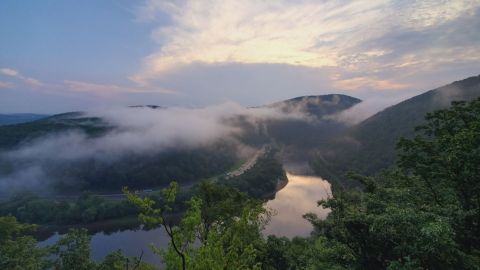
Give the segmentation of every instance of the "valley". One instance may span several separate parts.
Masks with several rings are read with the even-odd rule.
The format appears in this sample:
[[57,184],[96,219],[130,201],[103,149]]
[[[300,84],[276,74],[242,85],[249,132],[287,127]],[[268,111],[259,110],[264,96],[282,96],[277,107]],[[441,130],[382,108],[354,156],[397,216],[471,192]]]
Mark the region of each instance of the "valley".
[[[263,232],[265,236],[272,234],[279,236],[285,236],[291,238],[299,236],[303,237],[308,236],[312,229],[312,225],[301,217],[308,212],[313,212],[318,213],[320,217],[325,217],[328,213],[328,209],[317,209],[316,204],[317,200],[325,199],[331,196],[330,185],[321,178],[313,176],[292,174],[287,172],[288,182],[280,191],[278,191],[273,199],[266,201],[265,207],[272,209],[275,213],[270,222]],[[162,264],[161,260],[148,247],[152,244],[160,248],[164,248],[168,247],[169,239],[161,227],[149,230],[143,230],[135,217],[134,218],[115,221],[116,225],[112,225],[112,222],[102,222],[95,224],[87,225],[92,234],[92,257],[94,260],[101,261],[110,253],[115,251],[119,245],[127,247],[122,251],[127,255],[132,257],[137,256],[143,251],[143,257],[145,262],[156,264]],[[40,247],[55,244],[67,230],[66,228],[59,228],[56,230],[50,230],[42,232],[42,238],[49,237],[39,243]],[[295,173],[301,173],[297,169]]]
[[[122,123],[110,112],[104,112],[102,116],[95,116],[88,113],[67,113],[25,123],[0,126],[0,161],[0,183],[1,188],[0,216],[14,215],[21,222],[40,224],[39,247],[50,245],[65,237],[70,228],[87,228],[91,236],[92,259],[102,261],[119,246],[126,247],[122,250],[126,256],[142,256],[144,262],[162,265],[162,261],[148,247],[152,242],[161,248],[169,248],[170,237],[162,228],[141,226],[136,217],[141,212],[131,204],[130,194],[121,191],[125,185],[139,198],[151,200],[156,206],[165,204],[164,193],[172,180],[177,180],[177,201],[170,206],[169,221],[179,225],[183,216],[188,215],[190,206],[185,202],[205,192],[205,185],[217,185],[221,188],[238,190],[250,198],[258,200],[266,211],[270,211],[269,223],[261,232],[267,241],[297,241],[308,238],[324,220],[329,223],[330,207],[318,207],[317,202],[333,201],[339,196],[368,186],[368,180],[355,181],[346,177],[347,171],[370,175],[382,174],[382,170],[395,166],[394,143],[402,137],[413,138],[413,127],[423,123],[421,115],[445,106],[456,99],[472,100],[480,96],[480,75],[430,91],[388,108],[355,125],[335,121],[335,115],[346,112],[362,101],[347,96],[333,95],[301,97],[260,107],[240,108],[230,105],[216,110],[221,112],[186,110],[187,119],[195,115],[194,119],[222,134],[201,134],[202,130],[194,126],[179,133],[162,133],[169,139],[165,141],[147,135],[151,132],[164,132],[170,111],[176,109],[137,106],[115,112],[120,115],[131,117],[134,122]],[[456,95],[446,94],[454,86]],[[124,136],[135,141],[123,141]],[[234,112],[225,116],[225,110]],[[183,125],[174,124],[178,130]]]
[[299,0],[262,1],[254,0],[137,0],[75,1],[1,0],[0,5],[0,270],[480,270],[480,0],[416,1],[386,0]]

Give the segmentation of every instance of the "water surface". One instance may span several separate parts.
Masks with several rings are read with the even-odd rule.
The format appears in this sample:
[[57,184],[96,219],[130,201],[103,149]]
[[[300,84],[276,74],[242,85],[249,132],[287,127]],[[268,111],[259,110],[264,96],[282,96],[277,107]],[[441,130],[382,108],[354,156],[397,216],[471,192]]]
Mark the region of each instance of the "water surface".
[[[287,173],[288,181],[287,185],[276,194],[274,199],[267,202],[266,207],[270,208],[276,212],[265,229],[264,235],[274,234],[278,236],[285,236],[289,237],[300,236],[308,236],[312,229],[312,225],[302,218],[302,215],[308,212],[316,213],[320,217],[325,217],[330,210],[317,207],[317,201],[326,198],[331,195],[330,186],[328,182],[317,176],[297,175],[291,173]],[[160,258],[151,251],[150,247],[151,243],[158,247],[168,247],[169,239],[163,228],[159,228],[147,231],[137,228],[135,229],[119,230],[115,232],[99,232],[92,235],[91,247],[92,249],[92,256],[94,260],[101,260],[108,254],[121,248],[124,254],[131,257],[138,256],[143,252],[143,261],[155,264],[161,264]],[[56,234],[41,243],[42,246],[54,244],[62,235]]]
[[287,173],[288,183],[283,189],[276,193],[275,198],[266,203],[266,207],[273,209],[276,214],[272,218],[269,224],[265,229],[265,235],[273,234],[279,236],[285,236],[291,238],[295,236],[308,236],[312,229],[312,225],[301,217],[308,212],[312,212],[316,214],[321,218],[325,218],[330,209],[324,209],[321,207],[317,207],[317,201],[331,196],[330,184],[318,176],[298,175]]

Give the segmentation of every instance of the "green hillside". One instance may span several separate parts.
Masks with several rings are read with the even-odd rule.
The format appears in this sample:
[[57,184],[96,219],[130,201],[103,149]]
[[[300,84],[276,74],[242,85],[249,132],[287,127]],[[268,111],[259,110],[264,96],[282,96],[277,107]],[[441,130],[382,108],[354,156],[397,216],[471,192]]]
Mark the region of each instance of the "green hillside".
[[383,110],[346,131],[343,135],[322,144],[319,148],[312,162],[313,167],[318,174],[339,185],[348,186],[352,184],[346,180],[345,174],[350,170],[363,174],[374,174],[395,163],[395,147],[399,137],[410,137],[414,135],[414,127],[423,123],[426,113],[439,109],[448,107],[453,100],[471,100],[480,96],[480,75],[472,77],[426,92]]
[[69,130],[75,130],[82,131],[91,136],[94,136],[103,134],[111,128],[111,125],[99,118],[93,117],[87,117],[80,112],[70,112],[52,116],[34,121],[31,122],[0,126],[0,151],[11,149],[17,147],[22,143],[26,143],[32,140],[45,136]]

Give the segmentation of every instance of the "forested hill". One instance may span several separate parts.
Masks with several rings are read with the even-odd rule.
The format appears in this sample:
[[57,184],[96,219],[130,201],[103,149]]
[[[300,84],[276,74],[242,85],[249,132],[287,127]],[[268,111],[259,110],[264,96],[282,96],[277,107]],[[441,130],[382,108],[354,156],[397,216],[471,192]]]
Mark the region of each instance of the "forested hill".
[[0,125],[9,125],[23,123],[29,122],[44,118],[48,116],[48,115],[39,114],[23,113],[19,113],[17,114],[0,114]]
[[349,186],[349,182],[344,175],[350,170],[363,174],[374,174],[395,163],[395,148],[399,137],[410,137],[414,135],[414,127],[423,123],[426,114],[435,110],[448,107],[452,101],[465,100],[471,100],[480,96],[480,75],[455,82],[424,93],[390,107],[376,114],[351,128],[342,135],[321,145],[312,162],[315,171],[323,177],[344,186]]
[[320,118],[324,117],[326,115],[333,114],[338,112],[349,108],[356,104],[361,102],[361,100],[357,98],[345,95],[339,94],[327,94],[329,95],[307,96],[302,96],[278,102],[269,105],[263,106],[268,107],[278,108],[287,113],[296,112],[296,111],[306,113],[306,114]]
[[288,146],[291,151],[299,152],[295,155],[307,155],[309,151],[321,143],[329,140],[344,131],[347,127],[346,125],[337,121],[328,118],[327,116],[335,114],[347,109],[361,102],[361,100],[350,96],[338,94],[327,94],[329,95],[307,96],[302,96],[262,106],[264,108],[274,108],[288,114],[299,114],[308,116],[310,121],[305,121],[305,119],[297,119],[293,118],[289,119],[272,120],[266,121],[264,126],[265,130],[265,136],[258,138],[252,137],[252,132],[249,132],[250,138],[243,138],[247,141],[254,141],[255,138],[258,141],[272,140],[285,146]]
[[37,138],[44,136],[69,130],[80,130],[92,136],[102,134],[112,127],[108,123],[97,117],[86,117],[80,112],[69,112],[41,118],[34,121],[20,123],[13,125],[6,125],[0,126],[0,151],[8,150],[19,146],[19,144],[28,142]]

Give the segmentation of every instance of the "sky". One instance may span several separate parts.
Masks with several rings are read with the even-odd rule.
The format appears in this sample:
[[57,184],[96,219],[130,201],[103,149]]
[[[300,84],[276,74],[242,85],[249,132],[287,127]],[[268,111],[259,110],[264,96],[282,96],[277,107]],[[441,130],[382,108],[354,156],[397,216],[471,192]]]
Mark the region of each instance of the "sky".
[[122,106],[145,104],[168,106],[200,107],[232,101],[245,106],[254,106],[299,96],[339,93],[385,104],[395,102],[460,79],[480,74],[480,0],[443,1],[439,0],[407,1],[365,0],[350,1],[336,0],[282,0],[272,1],[228,0],[130,1],[122,0],[84,1],[62,0],[25,1],[3,0],[0,4],[0,113],[30,112],[51,114],[69,111],[83,111]]

